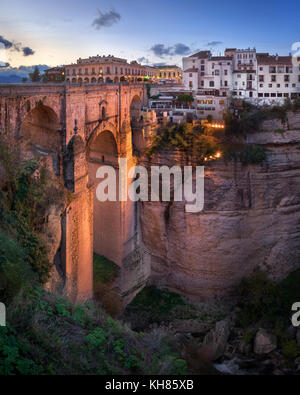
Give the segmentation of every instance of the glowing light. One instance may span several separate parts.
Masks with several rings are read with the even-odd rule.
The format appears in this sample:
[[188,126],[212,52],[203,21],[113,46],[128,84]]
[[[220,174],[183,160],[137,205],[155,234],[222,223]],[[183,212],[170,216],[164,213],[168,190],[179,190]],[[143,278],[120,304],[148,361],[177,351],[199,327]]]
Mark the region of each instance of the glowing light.
[[220,158],[222,155],[219,151],[216,155],[216,158]]

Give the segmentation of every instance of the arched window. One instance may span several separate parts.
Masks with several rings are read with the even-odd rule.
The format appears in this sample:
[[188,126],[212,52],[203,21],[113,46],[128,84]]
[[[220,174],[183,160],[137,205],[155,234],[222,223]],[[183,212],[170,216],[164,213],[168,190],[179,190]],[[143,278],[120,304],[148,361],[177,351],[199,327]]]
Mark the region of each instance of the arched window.
[[106,117],[106,109],[103,105],[102,110],[102,119],[105,119]]

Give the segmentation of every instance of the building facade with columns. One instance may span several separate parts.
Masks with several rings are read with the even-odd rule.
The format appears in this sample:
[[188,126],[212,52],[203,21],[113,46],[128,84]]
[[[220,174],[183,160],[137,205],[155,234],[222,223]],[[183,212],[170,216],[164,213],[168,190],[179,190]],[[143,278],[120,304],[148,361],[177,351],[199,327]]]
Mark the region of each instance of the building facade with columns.
[[66,82],[71,83],[116,83],[124,81],[131,82],[141,82],[155,80],[156,72],[155,68],[148,66],[144,66],[135,61],[128,63],[126,59],[118,58],[111,55],[107,56],[96,56],[83,59],[79,58],[75,64],[65,65]]

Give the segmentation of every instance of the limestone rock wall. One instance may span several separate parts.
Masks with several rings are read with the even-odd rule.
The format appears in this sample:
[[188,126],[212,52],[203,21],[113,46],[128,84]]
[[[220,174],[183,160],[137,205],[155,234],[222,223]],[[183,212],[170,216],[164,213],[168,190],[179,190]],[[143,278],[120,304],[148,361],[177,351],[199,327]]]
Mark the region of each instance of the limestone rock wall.
[[[260,165],[244,165],[230,161],[219,160],[210,162],[205,168],[205,210],[198,214],[186,213],[183,203],[153,203],[149,202],[141,204],[141,221],[143,242],[151,255],[151,279],[153,283],[173,289],[199,300],[232,293],[235,285],[245,276],[251,273],[256,266],[268,272],[273,279],[282,279],[290,272],[300,267],[300,131],[290,131],[291,136],[282,137],[277,133],[268,132],[263,135],[251,136],[252,142],[264,143],[269,150],[267,161]],[[169,158],[161,156],[160,163],[168,163]]]

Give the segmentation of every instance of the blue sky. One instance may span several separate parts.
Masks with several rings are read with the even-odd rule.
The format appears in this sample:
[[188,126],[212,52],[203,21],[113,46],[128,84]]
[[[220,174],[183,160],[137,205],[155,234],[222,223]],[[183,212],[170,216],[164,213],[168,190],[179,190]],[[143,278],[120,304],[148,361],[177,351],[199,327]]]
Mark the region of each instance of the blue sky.
[[[223,52],[226,47],[235,47],[244,48],[255,45],[258,51],[285,54],[290,53],[292,43],[300,41],[300,26],[299,22],[300,8],[300,0],[291,0],[285,3],[277,0],[227,1],[215,0],[210,2],[195,0],[116,0],[109,1],[95,0],[54,0],[50,1],[30,0],[0,0],[0,41],[6,40],[6,60],[13,68],[21,65],[46,64],[51,66],[74,62],[79,57],[86,57],[98,54],[113,54],[130,60],[143,58],[144,62],[155,63],[175,63],[180,65],[182,56],[201,49],[211,49],[216,54]],[[28,49],[32,49],[33,54]]]

